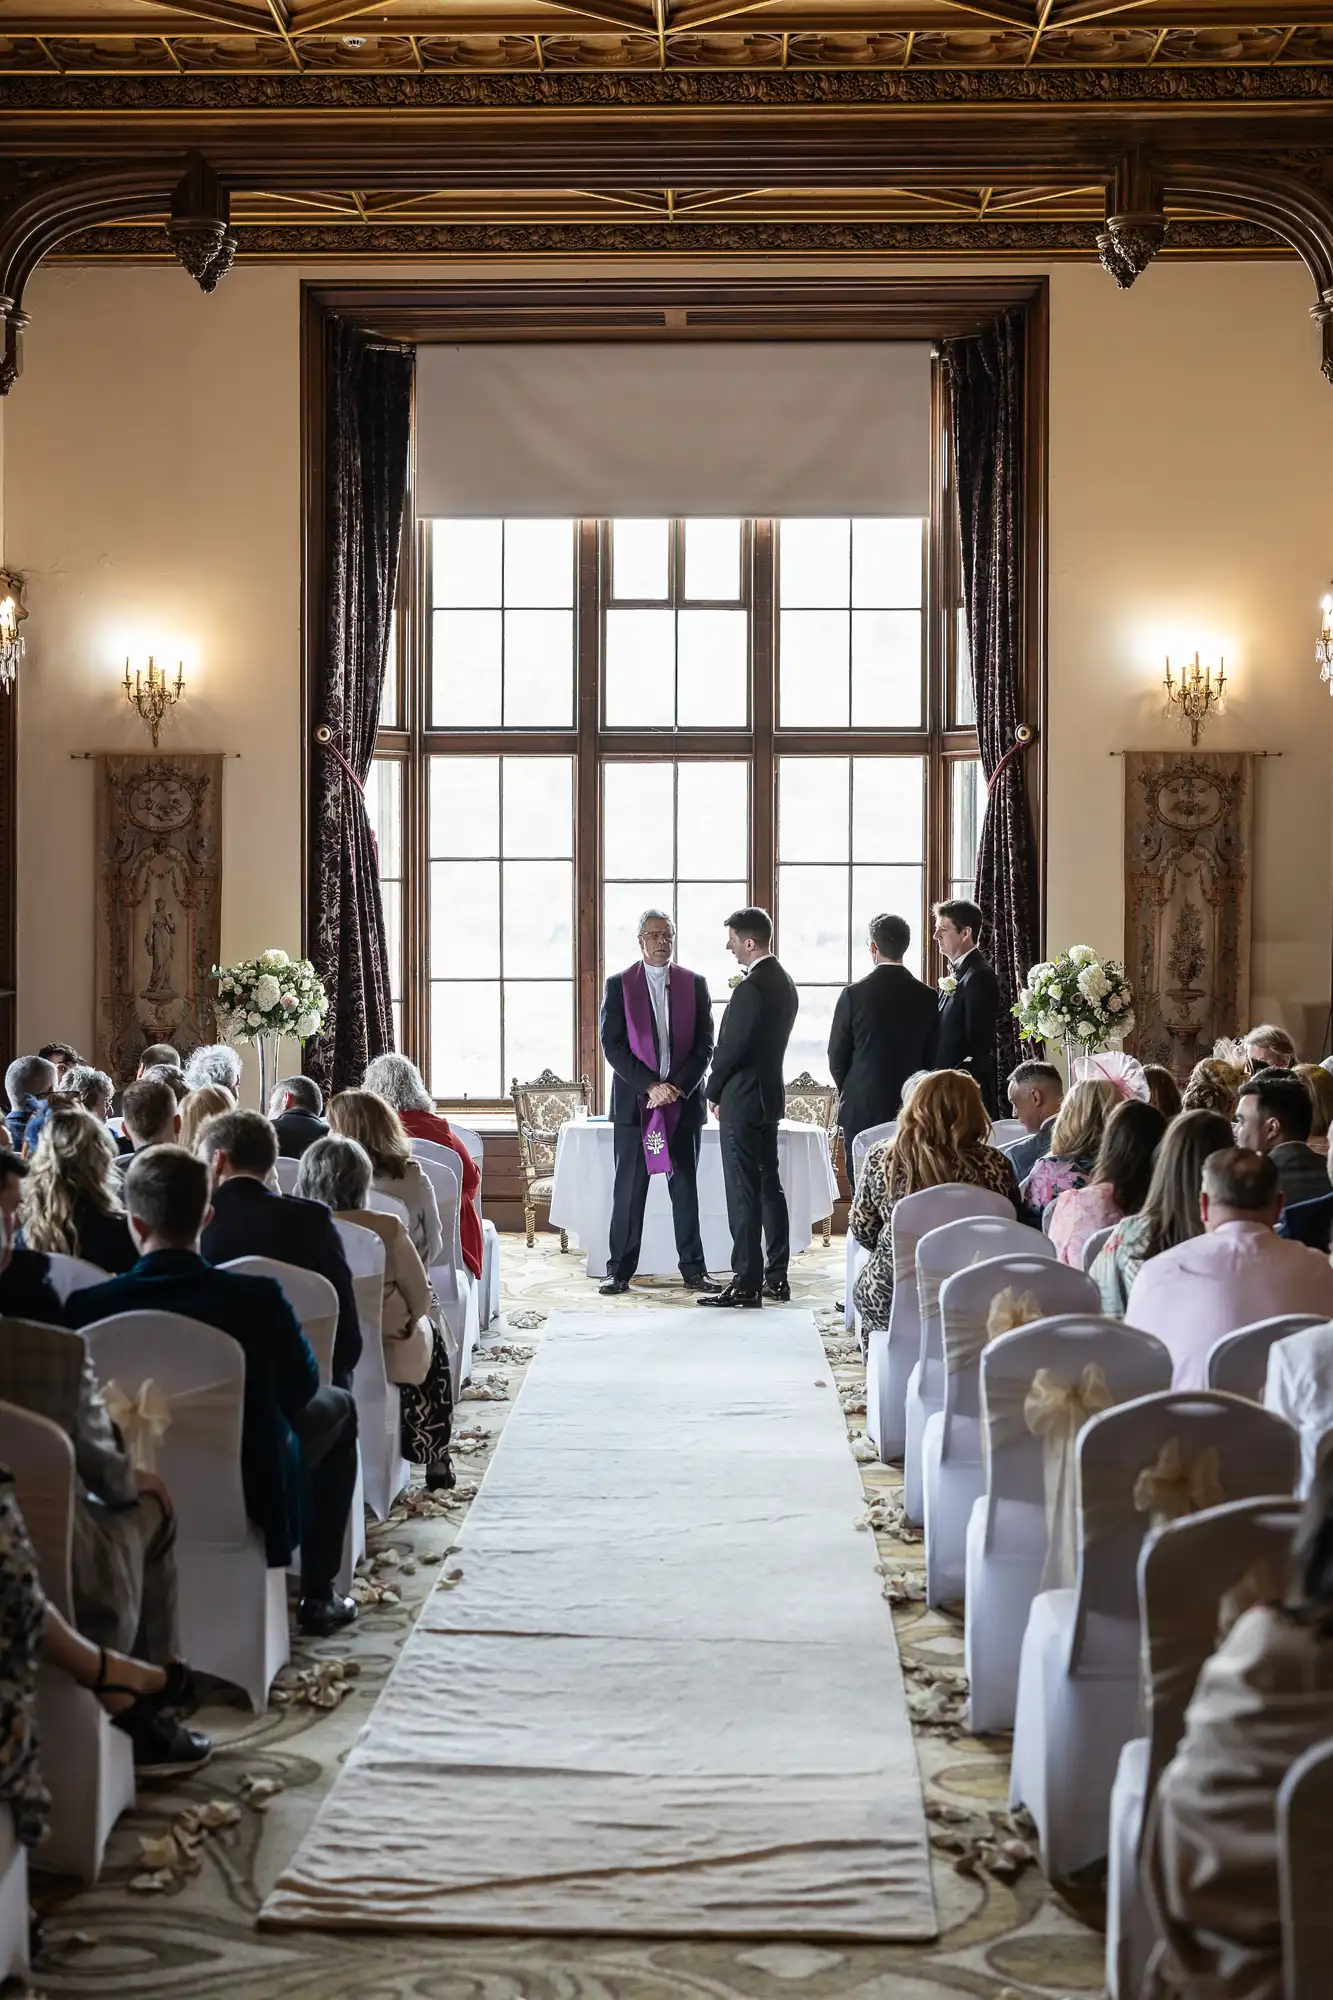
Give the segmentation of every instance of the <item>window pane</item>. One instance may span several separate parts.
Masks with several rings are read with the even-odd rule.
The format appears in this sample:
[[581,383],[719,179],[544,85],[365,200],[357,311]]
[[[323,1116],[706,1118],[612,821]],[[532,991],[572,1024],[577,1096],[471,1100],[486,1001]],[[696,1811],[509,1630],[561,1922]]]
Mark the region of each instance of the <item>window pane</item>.
[[823,520],[781,520],[778,535],[779,571],[779,603],[784,607],[846,607],[850,601],[850,521],[845,519]]
[[605,885],[603,908],[603,957],[605,974],[625,969],[640,956],[637,937],[639,919],[644,910],[655,907],[673,914],[673,895],[670,881],[651,881],[609,882]]
[[394,999],[391,1003],[391,1009],[393,1044],[394,1049],[399,1051],[403,1050],[403,1043],[402,1002]]
[[608,727],[672,727],[675,714],[674,612],[667,610],[610,610],[606,616],[605,720]]
[[684,523],[685,546],[684,594],[687,599],[736,602],[741,596],[741,540],[739,520],[691,520]]
[[787,1051],[785,1063],[786,1080],[790,1081],[803,1072],[807,1072],[820,1082],[832,1082],[828,1061],[828,1044],[834,1010],[841,986],[822,986],[805,984],[798,988],[799,1010]]
[[859,608],[917,608],[922,602],[924,522],[916,518],[859,519],[853,523],[852,552],[852,604]]
[[678,872],[681,878],[704,880],[727,878],[743,880],[748,876],[749,854],[748,802],[748,767],[744,762],[681,763],[678,768]]
[[560,1078],[574,1075],[573,982],[567,981],[506,982],[504,990],[504,1062],[506,1091],[511,1080],[531,1080],[549,1066]]
[[852,612],[852,723],[854,727],[919,727],[921,722],[922,671],[921,618],[920,611],[863,611]]
[[612,523],[612,596],[617,599],[638,600],[664,600],[670,595],[669,522],[665,520],[619,520]]
[[500,974],[499,889],[499,863],[479,861],[435,861],[430,864],[430,948],[429,971],[432,978],[483,978]]
[[714,883],[680,883],[677,893],[678,931],[676,960],[706,978],[712,999],[727,998],[729,981],[739,968],[727,952],[725,919],[733,910],[746,905],[749,899],[745,877],[730,882]]
[[782,611],[779,618],[780,725],[785,728],[846,728],[849,722],[849,613],[842,611]]
[[748,614],[743,610],[685,610],[678,612],[677,642],[678,650],[676,721],[680,727],[744,727],[747,721]]
[[402,765],[395,759],[373,759],[365,786],[365,799],[368,816],[377,847],[379,873],[382,881],[402,876]]
[[403,982],[402,891],[401,881],[382,882],[381,888],[390,978],[391,999],[401,998]]
[[432,524],[432,570],[433,604],[437,607],[499,607],[502,603],[502,544],[503,524],[498,520],[435,520]]
[[501,722],[501,674],[502,614],[497,610],[438,610],[433,614],[431,674],[431,718],[433,727],[498,727]]
[[782,862],[845,862],[849,857],[849,791],[850,761],[845,758],[785,758],[779,759],[778,849]]
[[570,519],[560,520],[506,520],[504,531],[504,602],[506,607],[573,607],[574,525]]
[[976,860],[987,798],[981,763],[976,759],[954,761],[950,768],[950,862],[951,886],[953,894],[972,897]]
[[428,852],[434,857],[498,856],[500,849],[499,818],[499,759],[495,757],[437,756],[430,759]]
[[852,852],[854,861],[882,863],[919,862],[924,858],[924,759],[911,757],[877,758],[853,759],[853,821]]
[[605,877],[635,880],[669,879],[674,871],[673,810],[673,773],[671,764],[607,763],[603,776],[604,868]]
[[781,959],[787,970],[799,982],[845,982],[848,976],[849,952],[847,869],[839,866],[787,866],[779,868],[779,899],[778,932]]
[[506,970],[528,977],[569,976],[573,958],[572,864],[567,861],[506,861],[503,871],[503,929]]
[[852,871],[853,973],[860,977],[860,969],[869,970],[868,958],[862,969],[857,968],[856,961],[872,918],[883,913],[895,914],[904,918],[911,928],[911,943],[903,961],[920,978],[921,972],[924,926],[923,897],[924,875],[922,868],[909,866],[856,866]]
[[503,764],[504,850],[506,857],[570,857],[573,851],[572,818],[573,764],[569,758],[544,757],[534,758],[506,757]]
[[500,1022],[500,985],[496,982],[433,983],[430,996],[431,1030],[431,1090],[437,1096],[497,1099],[507,1092],[508,1079],[502,1077]]
[[390,619],[386,657],[385,676],[383,684],[377,725],[382,728],[397,727],[399,722],[398,621],[396,613]]
[[974,727],[976,722],[975,701],[966,610],[960,604],[955,614],[954,725],[960,727]]
[[570,727],[573,714],[573,613],[565,610],[506,610],[504,621],[504,723],[506,727]]

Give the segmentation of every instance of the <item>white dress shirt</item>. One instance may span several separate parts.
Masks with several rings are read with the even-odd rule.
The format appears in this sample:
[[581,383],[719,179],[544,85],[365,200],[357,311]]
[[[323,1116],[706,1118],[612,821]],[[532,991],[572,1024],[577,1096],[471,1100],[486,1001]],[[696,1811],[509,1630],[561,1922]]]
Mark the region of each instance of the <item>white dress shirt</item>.
[[1301,1493],[1308,1493],[1316,1470],[1320,1440],[1333,1428],[1333,1322],[1306,1329],[1275,1342],[1269,1351],[1268,1368],[1263,1405],[1286,1420],[1298,1431],[1301,1442]]
[[1333,1320],[1333,1267],[1323,1253],[1278,1237],[1265,1222],[1230,1221],[1145,1261],[1132,1286],[1125,1310],[1126,1323],[1156,1336],[1172,1355],[1174,1390],[1205,1388],[1208,1351],[1223,1336],[1260,1320],[1289,1312],[1317,1313]]
[[668,1077],[671,1066],[669,1003],[669,981],[670,965],[656,967],[644,961],[644,968],[647,978],[649,995],[655,1021],[659,1054],[659,1076],[663,1079]]

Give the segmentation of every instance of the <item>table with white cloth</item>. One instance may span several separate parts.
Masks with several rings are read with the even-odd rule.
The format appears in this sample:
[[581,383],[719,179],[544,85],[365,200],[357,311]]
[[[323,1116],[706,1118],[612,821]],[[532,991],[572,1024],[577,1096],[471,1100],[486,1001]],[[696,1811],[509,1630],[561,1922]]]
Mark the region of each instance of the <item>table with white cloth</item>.
[[[586,1273],[599,1278],[606,1275],[615,1173],[613,1125],[607,1119],[568,1120],[559,1131],[550,1214],[551,1225],[568,1232],[586,1254]],[[827,1133],[812,1125],[782,1120],[778,1129],[779,1174],[789,1209],[791,1254],[796,1255],[810,1247],[814,1226],[832,1214],[838,1194]],[[722,1170],[719,1127],[711,1121],[704,1126],[698,1172],[699,1218],[707,1269],[728,1271],[732,1250]],[[667,1276],[680,1270],[666,1175],[650,1176],[638,1270],[641,1275]]]

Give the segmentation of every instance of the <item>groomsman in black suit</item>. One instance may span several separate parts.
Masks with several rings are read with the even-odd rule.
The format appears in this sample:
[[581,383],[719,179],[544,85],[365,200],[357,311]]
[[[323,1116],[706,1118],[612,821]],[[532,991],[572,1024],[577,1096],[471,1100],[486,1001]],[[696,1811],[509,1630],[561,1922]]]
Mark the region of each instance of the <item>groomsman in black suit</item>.
[[607,1296],[625,1292],[637,1269],[649,1180],[654,1173],[667,1172],[679,1266],[686,1287],[699,1293],[720,1292],[722,1288],[707,1275],[699,1223],[697,1173],[705,1111],[703,1081],[713,1049],[714,1031],[709,991],[705,978],[671,962],[675,936],[671,919],[661,910],[649,909],[639,919],[640,961],[606,981],[600,1024],[601,1049],[613,1073],[611,1113],[613,1125],[615,1176],[607,1275],[599,1290]]
[[937,995],[901,963],[912,938],[908,923],[899,916],[881,913],[869,926],[869,948],[874,967],[868,975],[844,988],[835,1010],[828,1050],[831,1073],[840,1093],[839,1118],[844,1137],[844,1155],[851,1172],[853,1142],[860,1131],[895,1118],[900,1108],[903,1084],[915,1072],[934,1068],[939,1019]]
[[996,1038],[1000,1007],[999,982],[993,969],[976,945],[984,920],[982,910],[973,902],[957,898],[934,905],[934,940],[950,966],[950,984],[943,985],[939,1005],[939,1030],[935,1057],[936,1067],[961,1069],[972,1075],[980,1087],[988,1111],[993,1117],[999,1114],[997,1087]]
[[773,922],[765,910],[750,906],[729,916],[727,946],[745,975],[733,991],[721,1027],[705,1094],[718,1115],[729,1224],[733,1239],[732,1282],[724,1291],[696,1303],[716,1307],[761,1307],[764,1294],[781,1303],[789,1300],[789,1216],[779,1174],[777,1134],[785,1106],[784,1058],[799,1004],[794,982],[771,953]]

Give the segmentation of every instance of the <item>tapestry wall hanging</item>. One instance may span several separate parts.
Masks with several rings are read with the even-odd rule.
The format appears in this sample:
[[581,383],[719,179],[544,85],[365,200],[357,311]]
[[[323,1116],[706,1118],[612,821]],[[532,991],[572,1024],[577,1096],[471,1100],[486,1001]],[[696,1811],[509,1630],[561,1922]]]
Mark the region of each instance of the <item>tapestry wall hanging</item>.
[[156,1041],[172,1044],[182,1055],[216,1037],[214,989],[208,973],[220,956],[222,782],[224,760],[221,754],[102,755],[97,758],[97,809],[96,1062],[119,1083],[134,1075],[143,1048]]
[[1134,989],[1137,1027],[1131,1043],[1141,1061],[1162,1063],[1182,1077],[1212,1050],[1216,1038],[1245,1032],[1249,1013],[1253,798],[1252,754],[1191,752],[1126,753],[1126,970]]

